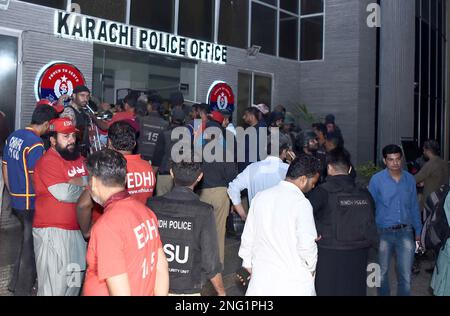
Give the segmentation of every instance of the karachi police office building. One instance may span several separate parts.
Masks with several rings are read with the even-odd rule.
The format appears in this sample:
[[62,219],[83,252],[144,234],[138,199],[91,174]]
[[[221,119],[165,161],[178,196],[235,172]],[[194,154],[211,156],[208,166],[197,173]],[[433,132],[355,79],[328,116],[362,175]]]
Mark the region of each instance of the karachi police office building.
[[0,109],[8,114],[11,129],[23,127],[29,122],[36,100],[35,84],[43,67],[57,61],[70,63],[80,70],[96,98],[112,104],[128,93],[129,89],[140,91],[152,90],[167,98],[174,91],[181,90],[189,103],[205,102],[209,88],[214,81],[223,80],[232,87],[236,96],[235,120],[239,121],[244,109],[252,104],[265,103],[273,107],[282,104],[295,115],[299,105],[305,104],[311,112],[321,118],[330,113],[334,113],[356,165],[379,159],[381,148],[388,143],[398,143],[405,138],[414,139],[418,145],[428,138],[437,138],[445,149],[445,159],[449,158],[449,128],[447,43],[446,39],[448,7],[446,0],[316,0],[61,0],[0,0]]

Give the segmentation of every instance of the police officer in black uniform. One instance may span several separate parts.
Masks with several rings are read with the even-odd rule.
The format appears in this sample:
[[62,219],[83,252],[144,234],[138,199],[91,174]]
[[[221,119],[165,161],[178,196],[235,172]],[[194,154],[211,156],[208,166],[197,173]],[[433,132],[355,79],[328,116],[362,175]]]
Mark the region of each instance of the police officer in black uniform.
[[175,188],[165,195],[148,200],[148,205],[158,218],[160,236],[169,264],[170,286],[169,293],[173,295],[200,295],[205,279],[209,279],[220,297],[225,295],[222,277],[222,266],[220,262],[214,210],[211,205],[201,202],[193,190],[203,177],[200,163],[190,162],[182,162],[180,163],[172,164],[171,175],[174,179]]
[[169,128],[169,122],[163,119],[159,113],[161,104],[156,100],[161,99],[154,96],[149,97],[149,102],[151,102],[151,106],[146,107],[149,111],[148,116],[144,116],[139,118],[140,130],[139,137],[137,141],[138,145],[138,152],[144,160],[151,161],[154,172],[157,173],[159,167],[160,167],[164,153],[164,132]]
[[350,169],[350,154],[344,149],[337,149],[327,154],[327,165],[328,175],[327,182],[321,185],[311,192],[308,197],[313,207],[317,230],[320,239],[318,243],[318,260],[316,272],[316,290],[318,296],[365,296],[367,289],[366,281],[367,277],[368,252],[371,246],[377,248],[378,238],[375,221],[375,204],[368,190],[357,186],[353,178],[349,175]]

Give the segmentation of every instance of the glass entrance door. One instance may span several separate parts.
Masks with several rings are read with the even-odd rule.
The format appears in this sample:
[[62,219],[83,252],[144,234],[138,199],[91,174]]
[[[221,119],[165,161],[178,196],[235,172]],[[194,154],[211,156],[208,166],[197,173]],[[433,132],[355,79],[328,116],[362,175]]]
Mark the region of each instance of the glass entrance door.
[[18,38],[0,34],[0,110],[6,114],[6,121],[11,131],[15,130],[16,112],[17,71],[18,57]]

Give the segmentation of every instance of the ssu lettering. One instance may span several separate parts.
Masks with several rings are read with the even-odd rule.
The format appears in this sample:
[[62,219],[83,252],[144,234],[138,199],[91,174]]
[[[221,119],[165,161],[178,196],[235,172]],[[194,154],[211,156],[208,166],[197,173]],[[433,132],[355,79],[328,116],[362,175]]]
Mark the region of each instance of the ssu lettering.
[[184,247],[183,255],[183,259],[181,259],[181,255],[182,255],[181,251],[181,247],[179,245],[165,244],[163,248],[164,251],[167,256],[167,261],[170,263],[174,261],[175,260],[176,262],[180,264],[186,264],[189,258],[189,247],[187,246]]

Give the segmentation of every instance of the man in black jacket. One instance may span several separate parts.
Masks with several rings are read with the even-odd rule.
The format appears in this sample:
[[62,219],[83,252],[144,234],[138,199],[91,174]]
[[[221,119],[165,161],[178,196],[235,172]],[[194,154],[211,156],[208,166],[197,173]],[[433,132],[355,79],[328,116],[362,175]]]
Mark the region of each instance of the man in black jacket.
[[175,186],[172,191],[162,196],[149,200],[148,205],[158,218],[159,230],[164,249],[169,263],[170,283],[169,293],[173,295],[200,295],[205,279],[209,279],[220,297],[225,295],[221,272],[223,267],[220,262],[215,220],[213,207],[200,201],[198,196],[193,191],[194,187],[200,182],[203,176],[200,163],[190,162],[183,162],[172,164],[171,175],[174,179]]
[[144,160],[151,161],[154,172],[157,173],[159,167],[160,167],[164,153],[164,132],[169,128],[169,122],[163,119],[159,113],[160,103],[157,102],[157,96],[152,96],[148,99],[152,106],[148,106],[149,111],[148,116],[146,116],[139,118],[140,132],[138,139],[138,152]]
[[320,237],[318,244],[318,257],[316,283],[317,296],[365,296],[367,289],[366,281],[367,275],[368,249],[372,246],[377,247],[377,233],[375,221],[375,208],[373,200],[368,190],[360,188],[356,185],[354,179],[349,175],[350,167],[350,154],[344,149],[337,149],[327,154],[327,165],[328,175],[327,182],[314,190],[308,197],[313,207],[317,230]]

